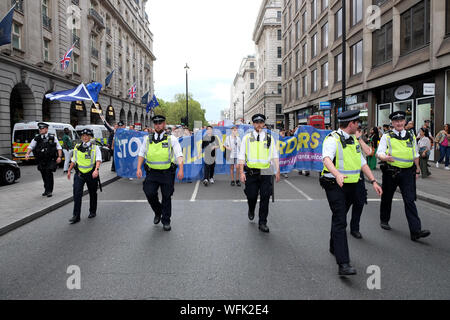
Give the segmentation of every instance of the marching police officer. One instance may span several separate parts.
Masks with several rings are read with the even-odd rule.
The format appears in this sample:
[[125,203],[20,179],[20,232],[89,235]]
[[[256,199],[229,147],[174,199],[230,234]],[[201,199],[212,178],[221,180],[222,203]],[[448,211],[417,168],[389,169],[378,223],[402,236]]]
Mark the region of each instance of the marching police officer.
[[341,113],[338,117],[340,124],[340,129],[329,134],[325,139],[323,146],[323,158],[324,168],[320,180],[321,186],[325,189],[330,208],[332,212],[332,223],[330,241],[330,252],[335,255],[338,266],[339,275],[356,275],[356,270],[350,265],[350,261],[346,230],[347,224],[346,216],[349,209],[355,202],[356,198],[355,194],[360,180],[361,169],[372,184],[375,191],[381,196],[382,190],[375,179],[361,152],[361,147],[356,137],[354,136],[358,128],[359,120],[359,110],[352,110]]
[[421,223],[415,203],[416,197],[416,186],[415,181],[420,175],[419,156],[416,142],[416,138],[410,130],[405,130],[406,118],[406,113],[402,111],[397,111],[389,115],[394,128],[383,135],[381,139],[377,153],[377,157],[385,163],[381,166],[382,174],[382,179],[383,195],[381,200],[380,213],[381,228],[387,230],[391,230],[389,223],[393,196],[397,188],[400,187],[401,192],[404,203],[406,216],[410,231],[411,240],[416,241],[421,238],[428,237],[432,232],[422,229]]
[[[146,177],[143,185],[143,189],[149,203],[155,213],[154,224],[157,225],[162,221],[164,231],[171,231],[171,198],[174,192],[175,176],[177,166],[174,162],[176,158],[179,170],[177,177],[180,181],[184,178],[183,163],[183,155],[181,147],[177,138],[169,135],[165,132],[166,118],[161,115],[157,115],[152,118],[156,132],[145,138],[140,150],[137,171],[137,177],[142,179],[142,166],[145,162]],[[162,203],[158,198],[158,189],[161,188],[162,198]]]
[[53,174],[57,168],[57,164],[61,163],[62,157],[62,148],[56,137],[52,134],[48,133],[49,124],[42,122],[38,123],[39,133],[32,141],[29,146],[24,160],[28,160],[32,151],[38,164],[38,169],[41,173],[44,184],[44,188],[45,190],[42,196],[52,197],[52,194],[54,186],[54,179]]
[[238,157],[240,168],[240,181],[245,184],[245,193],[247,197],[249,210],[248,211],[248,218],[253,222],[255,215],[255,210],[258,198],[258,192],[260,195],[259,220],[259,230],[268,234],[269,230],[267,226],[267,219],[269,211],[269,201],[273,191],[273,186],[272,177],[274,172],[271,163],[273,162],[275,166],[276,178],[276,182],[280,182],[280,175],[279,158],[277,150],[276,142],[270,134],[263,129],[265,124],[266,117],[261,114],[255,114],[252,119],[254,130],[245,136],[242,140],[240,151]]
[[84,184],[86,184],[89,192],[90,202],[89,214],[88,218],[91,219],[96,217],[97,209],[97,189],[100,182],[99,179],[99,169],[102,162],[102,157],[100,149],[92,139],[94,135],[92,129],[85,129],[81,131],[82,143],[75,146],[73,153],[72,162],[69,168],[67,176],[69,181],[71,177],[71,171],[75,166],[75,172],[73,188],[74,200],[74,205],[73,216],[69,221],[71,225],[80,222],[81,207],[82,201]]

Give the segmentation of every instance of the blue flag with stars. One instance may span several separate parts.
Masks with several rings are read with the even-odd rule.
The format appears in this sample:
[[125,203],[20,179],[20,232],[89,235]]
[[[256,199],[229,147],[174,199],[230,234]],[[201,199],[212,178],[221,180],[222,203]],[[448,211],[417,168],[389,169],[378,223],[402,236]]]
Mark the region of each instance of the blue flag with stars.
[[153,97],[151,101],[147,104],[147,107],[146,112],[149,113],[151,109],[155,108],[160,105],[159,104],[159,103],[155,95],[153,95]]
[[149,92],[147,92],[141,99],[141,104],[143,104],[147,105],[149,103],[148,98],[149,100]]
[[0,24],[0,46],[3,45],[11,43],[11,33],[15,4],[1,21]]
[[105,87],[108,87],[111,81],[113,75],[115,71],[114,69],[106,78],[105,81]]

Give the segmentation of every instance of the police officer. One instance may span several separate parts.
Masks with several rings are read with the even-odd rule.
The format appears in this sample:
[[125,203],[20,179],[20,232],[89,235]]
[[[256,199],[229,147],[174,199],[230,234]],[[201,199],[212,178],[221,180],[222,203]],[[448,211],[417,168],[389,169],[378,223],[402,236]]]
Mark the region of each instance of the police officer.
[[[155,213],[154,224],[157,225],[162,221],[164,231],[171,231],[171,198],[174,192],[175,176],[177,166],[174,162],[176,158],[179,170],[177,177],[180,181],[184,178],[183,163],[183,155],[181,147],[177,138],[169,135],[165,132],[166,118],[161,115],[157,115],[152,118],[155,129],[155,133],[151,134],[145,138],[140,150],[137,171],[137,177],[142,179],[142,166],[145,162],[146,177],[143,185],[143,189],[149,203]],[[162,203],[158,198],[158,189],[161,188],[162,198]]]
[[62,157],[62,148],[56,137],[52,134],[48,133],[49,124],[42,122],[38,123],[39,133],[32,141],[29,146],[24,160],[28,160],[32,151],[38,164],[38,169],[41,173],[44,184],[44,188],[45,190],[42,196],[52,197],[52,194],[54,186],[54,179],[53,174],[57,168],[57,164],[61,163]]
[[88,188],[90,198],[89,219],[95,218],[97,211],[97,190],[99,183],[99,169],[102,162],[102,157],[100,149],[92,139],[94,135],[92,129],[85,129],[81,131],[82,143],[75,146],[73,153],[72,162],[68,171],[67,177],[69,181],[71,177],[71,171],[75,166],[75,172],[73,188],[74,204],[73,216],[69,221],[71,225],[80,222],[81,207],[82,201],[84,184],[86,184]]
[[410,130],[405,130],[406,118],[406,113],[402,111],[397,111],[389,115],[394,128],[383,135],[381,139],[377,153],[377,157],[385,163],[381,165],[382,173],[382,179],[383,195],[381,200],[380,213],[381,228],[387,230],[391,230],[389,223],[393,196],[397,188],[400,187],[404,203],[406,216],[410,231],[411,240],[416,241],[421,238],[428,237],[432,232],[422,229],[421,223],[415,203],[416,197],[416,186],[415,181],[420,175],[419,156],[416,142],[416,138]]
[[243,137],[240,150],[238,157],[240,170],[240,181],[245,184],[245,192],[248,202],[248,218],[253,222],[255,215],[255,210],[259,192],[260,196],[259,219],[259,230],[268,234],[267,220],[269,209],[269,201],[273,191],[273,186],[272,177],[274,172],[271,163],[275,164],[276,182],[280,182],[280,175],[279,158],[276,146],[276,142],[270,134],[263,129],[265,124],[266,117],[261,114],[255,114],[252,119],[254,130]]
[[338,117],[340,124],[340,129],[329,134],[325,139],[323,146],[323,158],[324,168],[320,180],[321,186],[325,189],[330,208],[332,212],[332,223],[330,241],[330,252],[335,255],[338,266],[339,275],[356,275],[356,270],[350,265],[350,261],[346,230],[347,224],[346,216],[349,209],[355,202],[355,194],[360,178],[361,169],[372,184],[375,191],[381,196],[382,190],[375,179],[361,152],[361,147],[357,139],[354,135],[358,129],[359,119],[359,111],[355,110],[351,110],[341,113]]

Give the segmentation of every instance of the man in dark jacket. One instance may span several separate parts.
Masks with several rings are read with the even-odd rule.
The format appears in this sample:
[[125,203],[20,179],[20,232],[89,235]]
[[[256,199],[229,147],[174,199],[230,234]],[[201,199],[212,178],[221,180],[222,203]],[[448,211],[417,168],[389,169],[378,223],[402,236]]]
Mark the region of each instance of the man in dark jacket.
[[206,134],[203,138],[202,145],[202,149],[204,152],[205,167],[204,168],[204,177],[203,184],[207,187],[210,183],[214,185],[214,178],[213,180],[215,165],[216,151],[219,147],[219,143],[217,139],[213,134],[213,129],[211,126],[207,126]]

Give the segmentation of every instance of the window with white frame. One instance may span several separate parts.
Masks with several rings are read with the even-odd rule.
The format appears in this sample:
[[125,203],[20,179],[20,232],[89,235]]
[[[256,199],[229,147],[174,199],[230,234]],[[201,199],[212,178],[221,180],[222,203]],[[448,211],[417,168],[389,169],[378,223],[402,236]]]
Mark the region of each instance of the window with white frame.
[[14,22],[13,24],[12,31],[12,44],[13,48],[21,50],[22,48],[22,38],[21,34],[22,30],[22,26],[19,24]]
[[46,39],[44,39],[43,44],[43,50],[44,50],[43,54],[44,58],[44,61],[49,62],[50,60],[50,41]]
[[363,43],[364,42],[360,41],[359,42],[351,47],[352,70],[352,75],[355,75],[362,72],[363,62],[363,55],[362,57],[363,51]]

